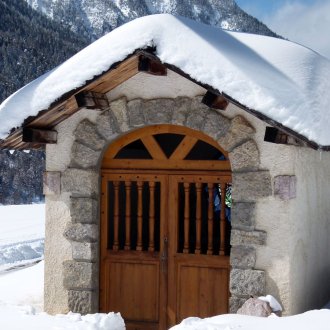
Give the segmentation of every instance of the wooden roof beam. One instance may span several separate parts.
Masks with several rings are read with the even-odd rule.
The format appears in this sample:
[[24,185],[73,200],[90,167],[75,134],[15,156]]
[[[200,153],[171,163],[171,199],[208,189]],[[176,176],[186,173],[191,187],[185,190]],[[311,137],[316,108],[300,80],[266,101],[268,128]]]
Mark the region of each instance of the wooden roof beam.
[[211,108],[221,110],[226,110],[227,106],[228,108],[229,103],[228,101],[223,95],[214,93],[210,91],[207,91],[202,100],[202,103],[206,105]]
[[139,72],[143,72],[154,75],[159,76],[166,76],[167,74],[167,69],[165,65],[164,65],[159,61],[148,56],[140,55],[139,58],[138,66],[138,70]]
[[54,130],[49,130],[33,128],[29,128],[25,127],[24,129],[23,127],[22,141],[26,143],[45,144],[56,144],[57,142],[57,132]]
[[83,91],[75,95],[76,103],[77,101],[78,108],[82,108],[83,107],[89,109],[105,109],[109,107],[109,102],[107,98],[106,94],[90,91]]

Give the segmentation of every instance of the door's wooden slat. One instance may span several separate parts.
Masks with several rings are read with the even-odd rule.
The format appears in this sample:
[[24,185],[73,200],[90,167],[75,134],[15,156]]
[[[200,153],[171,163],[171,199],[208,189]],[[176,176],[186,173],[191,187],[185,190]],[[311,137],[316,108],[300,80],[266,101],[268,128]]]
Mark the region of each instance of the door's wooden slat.
[[182,160],[185,158],[192,148],[196,143],[198,139],[194,137],[186,135],[184,138],[172,154],[170,158],[172,160]]
[[143,143],[154,160],[166,160],[167,158],[163,151],[155,139],[152,135],[148,135],[141,138],[141,139]]
[[184,244],[183,253],[189,253],[189,227],[190,213],[189,192],[190,184],[186,182],[184,184]]
[[210,255],[212,254],[213,250],[213,185],[212,183],[208,183],[207,185],[208,189],[208,219],[207,223],[208,229],[208,243],[207,254]]
[[155,182],[151,181],[149,183],[149,189],[150,193],[149,194],[150,198],[149,207],[149,245],[148,250],[152,252],[154,251],[154,236],[155,216],[155,203],[154,205],[155,199]]
[[141,181],[137,181],[138,196],[138,200],[137,217],[137,231],[138,229],[137,236],[137,243],[136,250],[138,251],[142,251],[142,236],[143,214],[142,215],[143,209],[143,199],[142,201],[143,196],[142,192],[143,186],[143,182]]
[[125,207],[125,244],[124,249],[126,250],[130,250],[131,244],[131,236],[130,234],[131,228],[131,183],[130,181],[125,181],[126,204]]
[[119,222],[119,186],[120,182],[119,181],[115,181],[113,182],[114,190],[114,235],[113,250],[118,250],[119,244],[118,238]]
[[195,253],[200,254],[201,252],[201,228],[202,210],[201,199],[202,187],[202,183],[200,182],[198,182],[195,184],[196,188],[196,244]]
[[222,183],[224,184],[221,184],[221,202],[220,221],[220,255],[224,255],[225,253],[225,234],[226,218],[225,220],[226,214],[226,206],[225,202],[226,192],[226,184]]

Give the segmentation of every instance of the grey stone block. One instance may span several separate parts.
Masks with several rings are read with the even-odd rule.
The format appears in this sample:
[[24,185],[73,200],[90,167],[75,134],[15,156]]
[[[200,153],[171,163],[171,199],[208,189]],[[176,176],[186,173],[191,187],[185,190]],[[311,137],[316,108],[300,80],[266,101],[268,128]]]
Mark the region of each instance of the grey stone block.
[[128,102],[127,106],[128,110],[129,124],[129,126],[136,127],[138,127],[144,125],[146,121],[145,119],[145,115],[143,110],[144,106],[144,103],[142,99],[135,99],[133,100]]
[[186,122],[186,126],[190,128],[198,130],[202,130],[205,123],[205,119],[202,115],[195,111],[193,112],[189,112]]
[[233,180],[232,197],[234,201],[256,201],[260,198],[267,197],[272,195],[272,190],[270,173],[267,171],[256,171],[258,172],[233,173]]
[[250,246],[232,246],[231,250],[230,259],[231,266],[234,268],[252,268],[255,266],[256,258],[256,252],[254,247]]
[[255,133],[255,129],[251,126],[245,118],[241,116],[237,116],[232,119],[230,128],[229,129],[226,135],[218,139],[219,144],[226,150],[229,151],[241,144],[245,141],[251,138],[254,133]]
[[254,216],[255,216],[254,211],[255,213],[255,202],[247,202],[243,203],[239,202],[233,202],[231,212],[231,220],[232,228],[243,229],[253,230],[255,225]]
[[91,290],[97,288],[98,275],[97,266],[95,263],[85,262],[80,262],[71,260],[63,261],[63,284],[65,288],[69,290],[72,289],[89,289]]
[[175,99],[175,107],[172,116],[172,124],[180,125],[184,125],[186,121],[188,110],[190,109],[191,105],[191,99],[189,98],[183,97],[179,97]]
[[124,97],[117,100],[111,102],[110,107],[110,109],[115,119],[118,124],[119,128],[122,132],[126,132],[129,129],[128,124],[127,104],[127,101],[125,97]]
[[73,195],[86,197],[90,197],[98,194],[98,189],[99,173],[95,171],[72,168],[66,170],[62,173],[61,180],[61,188],[62,192],[69,192]]
[[83,314],[83,315],[86,314],[93,313],[97,312],[97,300],[98,300],[96,292],[92,291],[79,291],[69,290],[68,293],[68,306],[71,312]]
[[237,312],[237,314],[247,315],[261,317],[267,317],[271,315],[272,311],[268,302],[252,297],[252,298],[248,299],[243,305]]
[[85,120],[81,121],[74,132],[75,140],[94,150],[100,150],[104,147],[105,143],[104,139],[97,131],[96,125],[88,120],[89,119],[83,119]]
[[78,242],[73,242],[75,241],[71,242],[72,250],[72,256],[74,260],[83,261],[87,261],[96,262],[98,257],[98,243]]
[[230,126],[230,120],[214,110],[210,109],[209,110],[206,116],[205,121],[204,132],[216,140],[222,136],[224,136],[227,132]]
[[231,296],[229,299],[229,313],[234,314],[236,313],[238,309],[242,307],[242,306],[246,301],[248,298],[237,297],[235,296]]
[[235,295],[257,295],[259,296],[264,294],[265,288],[265,272],[258,270],[253,270],[247,269],[249,270],[239,269],[232,269],[230,273],[230,292]]
[[107,140],[109,140],[115,136],[119,131],[119,126],[115,118],[115,117],[111,111],[107,110],[108,111],[105,111],[97,117],[96,124],[96,128],[99,134],[102,136]]
[[154,124],[171,123],[173,110],[175,106],[175,103],[173,99],[156,99],[158,100],[153,100],[145,101],[144,104],[144,112],[146,119],[149,124]]
[[250,140],[235,148],[229,153],[229,157],[232,169],[232,171],[252,170],[258,168],[260,162],[259,157],[259,152],[258,148],[256,144],[253,140]]
[[78,142],[74,142],[72,146],[71,155],[71,160],[70,167],[87,168],[96,168],[98,164],[100,157],[100,151],[96,151]]
[[73,223],[97,223],[98,221],[98,214],[97,212],[98,208],[98,204],[97,200],[90,198],[86,198],[72,197],[71,200],[71,219]]
[[71,241],[84,242],[96,242],[98,239],[98,226],[95,224],[86,224],[77,223],[73,224],[68,224],[66,227],[63,235],[69,240]]
[[267,236],[266,232],[262,231],[246,231],[234,229],[232,229],[231,232],[231,239],[230,241],[232,246],[247,245],[265,245]]
[[282,176],[276,176],[274,179],[274,195],[279,197],[280,199],[285,200],[289,200],[295,198],[296,198],[296,187],[297,179],[295,175],[284,175]]

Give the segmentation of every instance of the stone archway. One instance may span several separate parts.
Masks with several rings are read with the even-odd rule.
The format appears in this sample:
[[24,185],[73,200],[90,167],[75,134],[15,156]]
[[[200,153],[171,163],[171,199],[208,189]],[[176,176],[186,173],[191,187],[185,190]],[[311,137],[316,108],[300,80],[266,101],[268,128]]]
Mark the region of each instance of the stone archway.
[[256,245],[265,244],[266,233],[255,229],[254,214],[255,203],[261,198],[272,195],[270,173],[259,168],[259,152],[253,137],[254,129],[243,117],[237,116],[230,120],[219,113],[203,105],[200,96],[192,99],[183,97],[174,99],[163,99],[147,100],[137,99],[130,101],[122,98],[112,102],[108,110],[103,111],[98,117],[95,123],[85,119],[80,122],[74,133],[75,140],[71,152],[71,165],[61,174],[62,190],[71,194],[71,204],[70,208],[72,221],[66,228],[64,235],[72,244],[72,259],[63,262],[64,285],[68,292],[68,305],[71,311],[86,313],[98,311],[99,229],[99,169],[102,156],[108,145],[120,135],[138,127],[157,124],[170,124],[181,125],[201,131],[213,138],[228,152],[232,168],[233,186],[232,226],[231,241],[232,247],[230,261],[232,268],[230,275],[230,311],[234,312],[250,295],[260,295],[264,293],[265,285],[265,272],[254,269],[256,260]]

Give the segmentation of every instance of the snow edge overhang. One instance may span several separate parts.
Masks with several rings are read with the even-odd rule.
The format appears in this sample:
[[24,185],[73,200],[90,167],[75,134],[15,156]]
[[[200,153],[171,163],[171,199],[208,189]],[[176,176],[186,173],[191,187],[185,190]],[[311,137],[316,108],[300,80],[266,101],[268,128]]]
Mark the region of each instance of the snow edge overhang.
[[[298,140],[303,145],[318,150],[330,151],[330,146],[322,146],[256,110],[247,107],[227,94],[217,89],[210,85],[201,82],[193,78],[179,68],[169,63],[164,63],[155,55],[156,49],[150,46],[149,48],[136,50],[124,59],[112,64],[109,69],[85,82],[84,86],[72,90],[62,95],[59,99],[55,101],[46,109],[39,111],[37,115],[26,118],[20,127],[13,128],[8,136],[4,139],[0,141],[0,149],[41,149],[48,143],[56,143],[56,135],[54,131],[54,127],[82,108],[105,108],[108,106],[107,101],[102,95],[113,89],[139,72],[146,72],[157,75],[165,75],[167,69],[173,71],[198,85],[229,103],[231,103],[243,110],[284,133]],[[117,82],[115,83],[107,83],[108,80]]]

